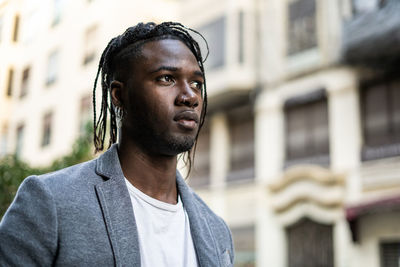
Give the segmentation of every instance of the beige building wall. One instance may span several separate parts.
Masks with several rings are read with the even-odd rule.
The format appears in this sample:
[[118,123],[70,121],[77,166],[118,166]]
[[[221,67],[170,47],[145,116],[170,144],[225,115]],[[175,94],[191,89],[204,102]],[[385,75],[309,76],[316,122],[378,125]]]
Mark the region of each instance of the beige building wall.
[[[21,158],[34,165],[46,165],[54,159],[69,152],[72,144],[80,132],[80,122],[82,118],[91,119],[91,94],[100,56],[109,41],[128,27],[142,21],[155,21],[176,20],[177,12],[176,1],[128,1],[80,0],[67,1],[63,0],[52,1],[16,0],[4,1],[0,6],[0,14],[3,18],[0,47],[1,67],[1,109],[0,125],[8,125],[6,153],[15,153],[17,139],[16,131],[20,125],[24,125],[21,154]],[[51,134],[48,145],[42,145],[44,117],[50,113]],[[6,84],[9,67],[14,69],[12,96],[6,96]],[[20,18],[17,42],[11,42],[13,17],[18,14]],[[30,68],[25,97],[21,97],[23,72],[26,67]],[[88,110],[82,111],[81,99],[89,96]],[[84,64],[86,53],[93,53],[93,59]],[[48,75],[53,75],[54,82],[47,82]],[[53,63],[49,62],[53,52],[56,56]]]

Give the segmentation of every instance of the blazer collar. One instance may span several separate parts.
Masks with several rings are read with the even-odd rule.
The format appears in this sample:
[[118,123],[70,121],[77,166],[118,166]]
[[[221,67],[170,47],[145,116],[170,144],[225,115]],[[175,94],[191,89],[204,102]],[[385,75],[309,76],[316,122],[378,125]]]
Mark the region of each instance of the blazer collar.
[[102,176],[106,179],[114,178],[119,179],[123,179],[124,177],[120,163],[118,155],[118,144],[114,144],[97,159],[96,172],[98,174]]
[[177,172],[176,176],[177,182],[178,190],[182,200],[185,209],[188,215],[189,219],[191,233],[197,255],[198,261],[199,266],[207,267],[212,266],[220,266],[219,264],[216,243],[207,220],[207,215],[210,211],[204,209],[207,209],[204,203],[200,203],[200,200],[196,199],[196,198],[192,190],[188,187],[186,183],[183,179],[178,171]]
[[97,195],[103,214],[104,219],[112,248],[114,256],[115,266],[140,266],[140,252],[137,229],[131,201],[119,160],[117,150],[117,146],[115,143],[112,147],[97,159],[96,172],[103,177],[105,181],[96,185],[95,187]]

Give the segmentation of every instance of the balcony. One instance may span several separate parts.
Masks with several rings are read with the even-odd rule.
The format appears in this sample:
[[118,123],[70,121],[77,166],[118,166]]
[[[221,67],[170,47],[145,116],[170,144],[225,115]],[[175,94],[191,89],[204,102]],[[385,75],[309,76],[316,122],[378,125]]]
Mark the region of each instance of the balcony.
[[396,0],[387,0],[381,2],[380,7],[365,13],[356,15],[350,20],[345,22],[343,26],[343,33],[342,54],[343,62],[354,65],[361,65],[373,67],[392,67],[398,65],[400,61],[400,1]]

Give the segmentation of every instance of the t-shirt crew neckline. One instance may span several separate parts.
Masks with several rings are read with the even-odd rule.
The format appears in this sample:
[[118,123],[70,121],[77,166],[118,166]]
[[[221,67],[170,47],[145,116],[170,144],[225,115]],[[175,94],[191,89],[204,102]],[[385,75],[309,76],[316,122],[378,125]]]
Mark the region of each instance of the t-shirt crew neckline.
[[151,197],[141,191],[131,184],[127,178],[125,177],[126,184],[129,191],[147,203],[158,209],[170,212],[178,212],[182,207],[182,203],[179,193],[178,195],[178,199],[177,204],[173,204],[167,203]]

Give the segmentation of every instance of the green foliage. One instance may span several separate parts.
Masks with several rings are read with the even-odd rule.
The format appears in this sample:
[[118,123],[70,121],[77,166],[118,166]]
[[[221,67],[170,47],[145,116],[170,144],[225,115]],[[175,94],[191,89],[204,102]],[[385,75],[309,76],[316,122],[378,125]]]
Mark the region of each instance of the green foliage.
[[24,163],[15,156],[8,156],[1,159],[0,162],[0,216],[1,218],[8,207],[14,197],[17,190],[20,184],[24,178],[32,174],[37,174],[42,173],[37,169],[31,168],[28,164]]
[[82,162],[89,160],[93,157],[92,150],[92,129],[91,124],[88,124],[85,130],[85,133],[78,138],[73,145],[71,153],[55,160],[50,166],[37,168],[38,167],[33,167],[19,159],[14,155],[10,155],[0,159],[0,220],[3,215],[14,198],[17,190],[22,181],[29,175],[37,175],[57,170]]

